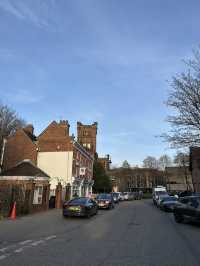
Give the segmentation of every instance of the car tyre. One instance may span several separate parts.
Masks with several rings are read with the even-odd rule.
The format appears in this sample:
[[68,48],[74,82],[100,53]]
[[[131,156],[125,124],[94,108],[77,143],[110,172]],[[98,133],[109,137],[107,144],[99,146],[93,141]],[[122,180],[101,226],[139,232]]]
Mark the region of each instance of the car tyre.
[[174,218],[177,224],[178,223],[182,223],[184,219],[185,218],[181,215],[176,213],[174,213]]
[[111,204],[112,205],[109,205],[108,209],[111,210],[115,207]]
[[87,213],[86,216],[87,219],[90,219],[91,218],[91,214],[89,213]]

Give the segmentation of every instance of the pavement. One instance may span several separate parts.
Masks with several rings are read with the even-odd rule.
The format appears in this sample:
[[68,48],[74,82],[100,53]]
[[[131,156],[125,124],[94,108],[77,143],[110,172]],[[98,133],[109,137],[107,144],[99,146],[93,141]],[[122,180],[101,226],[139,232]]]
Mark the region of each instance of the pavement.
[[34,265],[51,266],[63,265],[70,266],[108,266],[112,265],[119,266],[166,266],[200,266],[200,247],[199,243],[200,235],[200,225],[188,223],[182,224],[176,224],[172,214],[163,212],[156,208],[149,199],[140,201],[122,202],[113,210],[106,211],[106,210],[99,211],[99,214],[90,219],[80,218],[63,218],[60,210],[52,210],[45,212],[27,216],[13,221],[8,220],[0,221],[0,266],[30,266]]

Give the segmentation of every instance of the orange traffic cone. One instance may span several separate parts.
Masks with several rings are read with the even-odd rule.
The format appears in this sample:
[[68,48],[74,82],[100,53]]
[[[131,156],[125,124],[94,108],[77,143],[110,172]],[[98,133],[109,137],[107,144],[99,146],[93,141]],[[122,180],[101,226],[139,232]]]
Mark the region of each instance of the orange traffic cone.
[[10,219],[15,220],[16,218],[16,202],[14,202],[11,213],[10,218]]

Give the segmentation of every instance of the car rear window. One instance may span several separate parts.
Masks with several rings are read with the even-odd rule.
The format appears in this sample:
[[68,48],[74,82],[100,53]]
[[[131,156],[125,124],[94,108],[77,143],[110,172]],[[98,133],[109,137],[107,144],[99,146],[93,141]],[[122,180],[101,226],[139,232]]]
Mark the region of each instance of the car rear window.
[[89,200],[86,198],[77,198],[72,200],[68,203],[71,204],[84,204]]
[[96,198],[99,199],[111,199],[111,195],[109,194],[101,194]]

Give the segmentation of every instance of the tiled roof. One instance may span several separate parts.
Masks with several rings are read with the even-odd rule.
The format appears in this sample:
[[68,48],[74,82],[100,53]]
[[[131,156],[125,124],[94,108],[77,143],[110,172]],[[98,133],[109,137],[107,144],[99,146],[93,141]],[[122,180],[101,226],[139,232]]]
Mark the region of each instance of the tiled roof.
[[39,168],[33,164],[30,160],[25,160],[19,163],[14,167],[4,171],[0,174],[2,176],[21,176],[44,177],[49,177],[48,175]]

